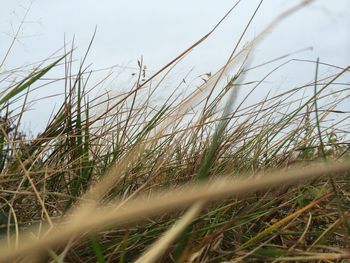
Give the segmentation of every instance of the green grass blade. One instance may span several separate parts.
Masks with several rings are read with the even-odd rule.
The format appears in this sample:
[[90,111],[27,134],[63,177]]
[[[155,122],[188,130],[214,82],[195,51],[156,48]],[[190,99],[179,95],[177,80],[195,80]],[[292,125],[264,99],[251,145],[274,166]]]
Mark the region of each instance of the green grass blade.
[[[14,87],[6,94],[0,99],[0,106],[9,102],[9,100],[10,100],[17,95],[44,76],[47,73],[55,66],[67,56],[65,55],[60,58],[48,66],[32,75],[31,75],[26,78],[20,83]],[[1,109],[2,110],[4,109],[4,105]]]
[[103,250],[95,235],[91,236],[91,245],[94,252],[96,256],[96,259],[98,263],[106,263],[105,258],[103,254]]

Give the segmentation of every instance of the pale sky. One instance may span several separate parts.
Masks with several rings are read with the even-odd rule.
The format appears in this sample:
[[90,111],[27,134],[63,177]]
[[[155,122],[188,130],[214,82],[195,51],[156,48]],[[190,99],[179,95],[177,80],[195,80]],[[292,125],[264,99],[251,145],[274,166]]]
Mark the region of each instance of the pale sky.
[[[4,66],[8,69],[44,59],[63,46],[65,36],[68,43],[75,35],[75,44],[78,48],[75,58],[80,59],[90,40],[97,25],[97,34],[87,61],[95,70],[117,64],[135,67],[138,59],[142,56],[149,70],[157,70],[209,31],[232,6],[237,1],[227,0],[214,1],[204,0],[188,0],[166,1],[154,0],[142,1],[130,0],[126,1],[116,0],[62,0],[58,1],[38,0],[31,1],[17,0],[1,0],[0,17],[0,59],[2,59],[20,22],[28,6],[32,2],[30,10],[16,42]],[[254,64],[258,64],[285,54],[312,46],[313,51],[307,51],[293,57],[314,60],[319,56],[322,61],[344,67],[348,65],[350,56],[350,0],[319,0],[284,21],[257,48],[254,55]],[[194,74],[198,75],[215,70],[224,64],[259,1],[255,0],[242,0],[226,21],[222,25],[206,42],[189,55],[179,68],[185,71],[195,66]],[[252,39],[274,18],[289,7],[301,2],[296,0],[265,0],[246,36],[243,43]],[[314,65],[294,64],[275,77],[276,85],[292,80],[299,83],[313,78]]]
[[[90,58],[97,67],[132,61],[136,61],[142,54],[151,67],[157,68],[164,64],[207,32],[214,25],[236,1],[228,0],[213,1],[203,0],[189,0],[166,1],[154,0],[142,1],[130,0],[126,1],[114,0],[62,0],[58,1],[34,0],[20,35],[20,42],[16,45],[15,50],[8,60],[10,64],[19,64],[44,58],[63,45],[63,36],[70,41],[75,34],[77,46],[83,49],[88,43],[97,25],[97,35]],[[328,59],[335,63],[346,63],[347,50],[350,43],[349,27],[350,21],[350,0],[319,0],[304,10],[286,20],[267,40],[259,49],[268,57],[310,46],[315,46],[315,54]],[[230,52],[233,46],[259,1],[255,0],[242,0],[230,17],[204,47],[205,53],[204,67],[214,67],[222,62]],[[7,34],[13,35],[11,27],[17,27],[24,13],[24,8],[29,6],[30,1],[17,0],[3,1],[0,16],[2,52],[11,39]],[[265,0],[248,34],[247,41],[260,31],[269,22],[277,15],[290,6],[300,2],[295,0]],[[203,53],[199,56],[203,59]]]

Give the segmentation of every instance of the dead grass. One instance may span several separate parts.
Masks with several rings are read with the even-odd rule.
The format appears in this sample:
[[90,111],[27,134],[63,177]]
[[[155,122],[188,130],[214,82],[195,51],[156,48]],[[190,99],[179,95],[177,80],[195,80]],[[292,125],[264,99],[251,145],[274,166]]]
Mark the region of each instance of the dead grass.
[[[220,26],[221,20],[212,30],[149,78],[143,80],[144,70],[143,60],[139,60],[139,76],[131,91],[113,96],[107,92],[90,99],[94,89],[89,88],[90,71],[81,64],[76,74],[72,73],[74,67],[73,48],[62,55],[42,63],[25,78],[12,81],[0,94],[0,177],[1,187],[0,208],[1,262],[173,262],[201,262],[330,261],[345,262],[350,258],[349,191],[349,170],[348,113],[337,107],[348,100],[348,84],[336,82],[350,72],[350,67],[343,68],[330,65],[337,73],[318,79],[318,68],[326,64],[318,60],[314,62],[316,74],[309,83],[272,96],[250,105],[245,103],[250,94],[238,100],[239,91],[253,67],[251,52],[281,21],[313,1],[305,1],[276,18],[265,30],[242,48],[239,39],[225,65],[206,79],[196,90],[184,97],[172,95],[161,105],[153,105],[151,101],[172,69],[186,55],[208,38]],[[28,96],[54,67],[64,67],[66,75],[62,80],[65,91],[62,105],[52,116],[48,124],[39,135],[30,137],[21,131],[22,118],[31,102]],[[6,83],[16,71],[0,69],[0,83]],[[276,69],[284,66],[291,53],[261,65],[282,61]],[[256,81],[252,90],[257,89],[275,70],[263,79]],[[242,38],[258,10],[258,6],[243,32]],[[226,83],[222,78],[228,74],[232,76]],[[334,113],[342,115],[334,123]],[[315,91],[307,97],[306,89]],[[233,7],[223,19],[233,11]]]

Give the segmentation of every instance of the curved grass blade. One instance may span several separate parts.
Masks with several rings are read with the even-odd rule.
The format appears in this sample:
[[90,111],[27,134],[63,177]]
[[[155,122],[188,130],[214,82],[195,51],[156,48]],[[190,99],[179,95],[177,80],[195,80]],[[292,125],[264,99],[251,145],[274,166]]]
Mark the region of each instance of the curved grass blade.
[[[32,75],[30,75],[23,80],[17,85],[14,87],[6,94],[0,99],[0,106],[4,104],[6,105],[9,101],[10,100],[17,95],[44,76],[47,73],[62,60],[68,55],[64,55],[43,69],[37,72]],[[5,106],[3,106],[0,110],[1,111],[3,110]]]

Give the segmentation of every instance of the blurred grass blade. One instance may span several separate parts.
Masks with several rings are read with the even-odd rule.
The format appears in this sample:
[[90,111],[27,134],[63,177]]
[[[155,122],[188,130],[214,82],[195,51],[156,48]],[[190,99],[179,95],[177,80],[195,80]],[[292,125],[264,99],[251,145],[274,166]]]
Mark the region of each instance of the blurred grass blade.
[[93,250],[95,253],[97,262],[100,263],[105,263],[105,257],[104,257],[102,248],[95,235],[92,235],[91,238],[91,243]]

